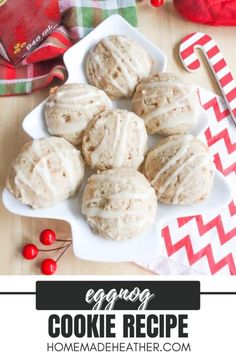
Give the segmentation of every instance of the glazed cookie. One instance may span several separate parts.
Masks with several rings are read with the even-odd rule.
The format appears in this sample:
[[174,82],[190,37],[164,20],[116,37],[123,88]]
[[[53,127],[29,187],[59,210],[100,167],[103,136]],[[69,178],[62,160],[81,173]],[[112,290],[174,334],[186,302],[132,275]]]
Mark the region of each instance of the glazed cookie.
[[65,84],[57,89],[56,91],[49,95],[49,97],[45,105],[45,118],[48,130],[51,135],[63,137],[74,145],[77,145],[81,143],[83,132],[87,125],[95,116],[103,111],[103,110],[111,108],[111,101],[107,95],[102,91],[92,86],[85,84]]
[[90,53],[87,58],[86,67],[87,76],[90,83],[103,90],[108,94],[111,99],[117,99],[125,97],[132,97],[136,86],[141,79],[149,76],[152,66],[152,61],[144,48],[130,38],[123,35],[112,35],[101,40]]
[[74,195],[82,180],[84,175],[84,165],[79,151],[71,144],[62,138],[54,137],[50,137],[44,139],[34,140],[27,143],[23,146],[19,154],[12,163],[7,180],[7,187],[11,194],[22,202],[35,208],[42,208],[49,207]]
[[213,160],[206,146],[199,140],[191,135],[173,135],[160,141],[147,155],[143,165],[143,172],[152,185],[156,190],[157,196],[159,201],[168,204],[192,204],[206,199],[210,192],[213,184],[214,174],[214,169]]
[[145,177],[136,170],[127,168],[118,168],[104,171],[93,175],[90,177],[84,191],[82,202],[82,212],[86,217],[87,221],[92,229],[100,235],[108,239],[115,240],[123,240],[135,237],[146,230],[153,222],[156,214],[157,202],[155,192]]
[[86,129],[84,134],[82,147],[84,156],[87,163],[90,167],[99,170],[103,170],[118,167],[130,167],[137,169],[141,163],[143,161],[147,146],[147,134],[145,125],[142,119],[133,113],[126,110],[117,110],[119,109],[105,111],[92,120]]
[[149,134],[158,133],[164,135],[183,134],[188,131],[196,125],[198,121],[200,106],[196,88],[194,85],[184,82],[172,74],[166,73],[158,73],[146,79],[142,80],[136,89],[132,102],[132,110],[138,115],[144,119],[147,130]]

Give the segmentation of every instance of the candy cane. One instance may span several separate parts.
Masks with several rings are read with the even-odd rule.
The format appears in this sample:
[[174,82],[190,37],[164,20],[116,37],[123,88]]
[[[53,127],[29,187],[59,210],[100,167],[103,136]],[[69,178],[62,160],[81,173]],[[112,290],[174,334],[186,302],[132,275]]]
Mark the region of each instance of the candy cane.
[[231,113],[234,122],[236,125],[236,84],[224,58],[219,48],[213,39],[209,35],[199,32],[195,32],[197,33],[192,33],[187,36],[181,41],[179,53],[183,64],[186,70],[192,72],[197,70],[200,66],[200,62],[195,52],[195,48],[200,48],[203,52],[208,62],[213,73],[217,80],[218,84],[225,99],[228,107]]

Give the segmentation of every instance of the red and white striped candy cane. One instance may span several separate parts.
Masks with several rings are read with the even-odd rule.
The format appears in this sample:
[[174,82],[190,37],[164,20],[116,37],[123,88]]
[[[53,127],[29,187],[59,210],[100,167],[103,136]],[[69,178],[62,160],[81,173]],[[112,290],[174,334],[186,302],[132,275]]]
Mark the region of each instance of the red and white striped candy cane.
[[203,52],[208,62],[213,73],[217,80],[218,84],[225,99],[232,116],[234,122],[236,125],[236,84],[224,58],[219,48],[213,39],[209,35],[199,32],[195,32],[197,33],[192,33],[187,36],[181,41],[179,53],[185,69],[191,72],[196,71],[200,66],[200,62],[195,52],[195,48],[200,48]]

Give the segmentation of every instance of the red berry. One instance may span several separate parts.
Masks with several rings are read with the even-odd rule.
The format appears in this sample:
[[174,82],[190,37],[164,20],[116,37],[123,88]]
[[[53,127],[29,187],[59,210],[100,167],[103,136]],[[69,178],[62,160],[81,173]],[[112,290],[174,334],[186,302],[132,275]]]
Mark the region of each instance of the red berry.
[[43,244],[49,246],[47,245],[51,245],[55,242],[56,238],[56,235],[54,231],[50,229],[47,229],[43,230],[40,234],[40,242]]
[[55,260],[48,258],[44,260],[43,261],[41,264],[41,272],[46,275],[51,275],[56,272],[57,268],[57,264]]
[[165,0],[151,0],[151,5],[155,7],[159,7],[163,5],[164,1]]
[[31,260],[37,257],[38,253],[38,249],[36,245],[32,244],[26,244],[23,248],[22,253],[24,258],[29,259],[27,260]]

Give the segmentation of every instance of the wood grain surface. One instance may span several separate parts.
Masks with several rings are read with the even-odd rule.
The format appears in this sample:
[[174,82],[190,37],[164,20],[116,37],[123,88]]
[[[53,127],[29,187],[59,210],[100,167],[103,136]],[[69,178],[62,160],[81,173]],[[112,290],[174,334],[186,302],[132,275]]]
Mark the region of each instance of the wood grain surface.
[[[137,6],[138,10],[139,30],[164,51],[168,58],[168,64],[167,71],[173,72],[208,89],[219,93],[215,80],[204,59],[199,73],[189,74],[184,70],[178,56],[178,46],[181,39],[190,32],[199,31],[207,33],[213,37],[220,47],[235,77],[236,77],[235,54],[235,27],[215,27],[203,26],[185,21],[175,10],[171,1],[165,1],[165,5],[156,9],[148,6],[148,1],[140,1]],[[27,242],[37,242],[39,232],[44,228],[54,228],[60,237],[70,237],[70,228],[66,223],[44,219],[40,220],[22,218],[9,213],[0,202],[0,274],[17,275],[27,275],[40,274],[39,269],[40,256],[36,262],[25,261],[20,254],[21,246]],[[20,147],[30,138],[21,130],[21,124],[24,117],[29,112],[47,96],[48,88],[26,96],[0,98],[0,151],[1,155],[0,170],[0,183],[1,191],[4,186],[7,172],[11,161],[17,154]],[[59,262],[57,274],[74,275],[141,275],[150,274],[149,272],[132,263],[98,263],[79,260],[73,254],[70,249]]]

